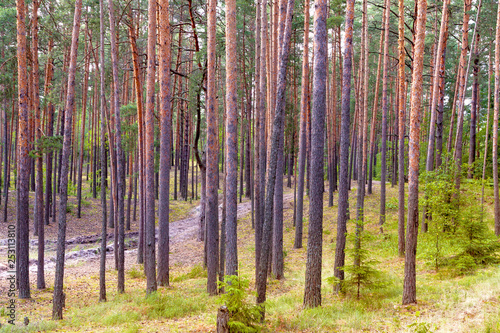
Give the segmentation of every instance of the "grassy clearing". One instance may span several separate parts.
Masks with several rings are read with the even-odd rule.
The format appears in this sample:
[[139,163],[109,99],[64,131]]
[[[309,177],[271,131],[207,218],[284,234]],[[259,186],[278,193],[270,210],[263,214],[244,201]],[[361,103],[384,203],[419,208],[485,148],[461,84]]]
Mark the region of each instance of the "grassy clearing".
[[[293,249],[295,231],[292,224],[293,208],[287,204],[284,209],[285,280],[279,281],[270,278],[264,331],[277,332],[500,332],[500,268],[498,264],[482,267],[463,275],[448,267],[436,269],[431,254],[434,241],[430,234],[420,235],[417,260],[417,305],[401,307],[404,260],[397,255],[397,188],[387,187],[387,216],[383,235],[379,230],[379,188],[375,186],[373,195],[367,196],[365,207],[365,230],[370,236],[365,246],[371,258],[379,262],[376,266],[382,277],[383,284],[376,287],[362,287],[359,301],[352,290],[343,295],[334,295],[329,280],[333,273],[336,234],[337,206],[327,207],[327,195],[325,194],[323,247],[322,306],[314,309],[302,308],[307,247],[308,199],[305,200],[305,229],[302,249]],[[50,320],[52,290],[33,292],[33,300],[20,302],[18,319],[28,315],[32,323],[27,327],[17,327],[17,331],[114,332],[207,332],[215,330],[217,299],[206,294],[206,272],[200,263],[189,266],[171,263],[171,286],[159,288],[156,294],[145,297],[145,277],[141,266],[133,265],[126,274],[126,294],[116,295],[116,278],[114,270],[108,272],[108,302],[98,303],[98,276],[77,276],[66,279],[67,307],[64,320],[56,323]],[[251,226],[251,215],[247,214],[238,220],[239,273],[250,280],[250,293],[255,292],[254,243],[254,232]],[[492,227],[492,189],[486,188],[485,223]],[[451,256],[456,249],[450,243],[442,248],[441,257]],[[350,196],[351,217],[355,214],[355,186]],[[185,211],[190,202],[174,202]],[[348,234],[354,231],[354,223],[349,221]],[[346,264],[352,264],[352,258],[347,254]],[[200,248],[204,244],[196,243]],[[3,315],[0,322],[5,322]]]

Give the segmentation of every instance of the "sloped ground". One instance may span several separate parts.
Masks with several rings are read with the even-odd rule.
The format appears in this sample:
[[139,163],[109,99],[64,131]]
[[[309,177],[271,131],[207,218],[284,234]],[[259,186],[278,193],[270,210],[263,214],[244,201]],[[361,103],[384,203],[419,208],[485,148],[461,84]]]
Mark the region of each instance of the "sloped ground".
[[[345,296],[334,296],[327,279],[333,274],[336,228],[336,193],[333,207],[327,207],[327,195],[325,201],[323,270],[323,307],[306,311],[302,306],[307,237],[308,202],[305,203],[304,249],[293,249],[294,229],[292,225],[293,207],[293,190],[285,188],[284,221],[285,281],[272,280],[269,281],[266,329],[271,332],[500,332],[500,266],[484,268],[469,276],[459,277],[443,276],[436,273],[420,258],[417,275],[419,304],[407,307],[401,307],[403,259],[397,257],[395,227],[397,223],[396,209],[391,208],[397,192],[388,186],[388,199],[389,205],[385,235],[378,235],[378,185],[372,196],[366,197],[366,230],[376,237],[368,245],[387,281],[387,286],[381,290],[363,290],[360,301],[349,294]],[[145,278],[141,266],[136,264],[137,252],[131,240],[126,255],[126,295],[117,295],[113,252],[107,255],[107,277],[108,303],[98,303],[99,257],[92,250],[100,245],[93,242],[82,244],[90,239],[97,239],[100,231],[100,201],[90,199],[90,205],[84,206],[84,217],[79,220],[70,215],[69,223],[74,223],[74,230],[68,233],[68,239],[73,240],[67,252],[72,258],[67,261],[65,275],[67,302],[63,321],[57,323],[50,321],[52,289],[41,291],[32,290],[32,300],[18,301],[18,324],[27,315],[33,323],[19,331],[57,330],[67,332],[205,332],[214,331],[217,297],[209,297],[205,292],[206,277],[200,265],[203,259],[203,243],[196,240],[198,228],[196,202],[182,206],[183,218],[171,223],[171,287],[160,288],[155,299],[149,301],[144,298]],[[252,286],[254,281],[254,238],[251,226],[250,201],[238,205],[239,257],[241,275],[249,278]],[[50,251],[46,257],[47,286],[52,286],[54,266],[49,257],[56,255]],[[36,287],[36,261],[31,268],[32,287]],[[355,187],[350,195],[351,207],[355,207]],[[32,244],[31,258],[36,258],[36,245]],[[1,288],[0,301],[5,304],[5,294]],[[132,241],[137,230],[136,224],[130,233]],[[56,235],[48,233],[49,246]],[[3,246],[0,257],[6,258]],[[486,210],[491,214],[491,205]]]

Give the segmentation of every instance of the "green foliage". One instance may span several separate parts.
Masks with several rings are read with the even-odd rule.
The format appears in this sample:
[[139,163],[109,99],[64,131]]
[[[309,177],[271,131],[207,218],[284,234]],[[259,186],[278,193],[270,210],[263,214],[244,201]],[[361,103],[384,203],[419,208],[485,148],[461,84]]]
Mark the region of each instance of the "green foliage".
[[463,273],[474,270],[477,265],[485,265],[499,262],[498,253],[500,249],[500,244],[492,232],[488,228],[482,217],[483,213],[475,198],[471,194],[466,192],[461,200],[464,207],[461,211],[459,223],[459,228],[457,232],[457,239],[459,251],[456,257],[450,259],[450,264],[456,267],[459,272]]
[[386,202],[386,209],[389,210],[397,211],[399,207],[399,203],[398,198],[394,197],[390,197]]
[[478,203],[478,187],[474,181],[462,181],[461,192],[457,193],[455,185],[456,168],[453,162],[446,163],[434,171],[422,174],[425,195],[422,204],[426,207],[428,215],[428,233],[423,236],[424,242],[433,244],[426,252],[426,257],[431,260],[437,271],[441,265],[446,265],[456,272],[462,274],[471,272],[479,265],[484,265],[498,262],[498,253],[500,249],[500,245],[493,234],[489,229],[483,217],[484,213]]
[[35,148],[29,153],[32,158],[40,157],[47,153],[56,151],[57,150],[62,149],[63,145],[63,136],[59,135],[54,136],[43,136],[35,142]]
[[179,282],[184,281],[190,279],[202,278],[207,277],[207,273],[206,271],[201,264],[194,265],[190,272],[181,275],[172,279],[172,282]]
[[[373,240],[373,236],[364,230],[363,225],[364,225],[363,221],[356,221],[357,225],[355,234],[348,234],[347,239],[353,244],[352,248],[345,250],[352,257],[353,263],[350,265],[344,265],[341,269],[348,274],[342,285],[342,290],[345,291],[354,288],[358,299],[360,298],[360,291],[362,286],[377,289],[386,285],[381,275],[381,272],[375,268],[375,267],[378,262],[370,257],[370,251],[365,247],[365,243]],[[339,282],[334,278],[329,278],[329,282],[332,283]]]
[[259,323],[261,319],[261,314],[262,306],[258,305],[252,305],[248,300],[248,294],[249,280],[243,277],[233,275],[225,276],[224,282],[219,282],[219,288],[223,288],[227,293],[221,295],[219,302],[227,306],[230,316],[228,325],[231,332],[239,332],[244,333],[259,332],[260,328]]
[[430,244],[430,248],[426,251],[425,255],[432,263],[437,271],[442,263],[442,252],[443,246],[449,239],[449,233],[446,231],[456,230],[456,223],[459,211],[455,194],[456,190],[454,181],[455,169],[455,164],[444,158],[444,164],[439,168],[433,171],[423,173],[422,177],[423,190],[425,194],[421,200],[422,206],[426,208],[428,219],[428,232],[425,236],[425,241]]
[[196,297],[182,297],[178,294],[168,294],[162,295],[158,293],[153,293],[143,301],[143,306],[147,308],[147,315],[149,319],[182,317],[191,313],[200,312],[206,309],[206,304]]
[[131,269],[127,271],[127,275],[131,278],[133,279],[137,279],[141,278],[141,279],[145,278],[145,274],[143,270],[139,270],[135,267],[132,267]]
[[436,328],[435,325],[432,325],[426,322],[415,322],[407,326],[411,329],[411,332],[418,333],[428,333],[435,332]]

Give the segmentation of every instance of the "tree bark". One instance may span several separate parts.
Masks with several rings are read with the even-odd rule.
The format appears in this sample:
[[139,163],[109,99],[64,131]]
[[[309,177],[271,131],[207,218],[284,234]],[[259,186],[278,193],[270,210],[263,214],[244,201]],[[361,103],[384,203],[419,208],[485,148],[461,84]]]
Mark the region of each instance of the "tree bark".
[[[17,187],[17,210],[16,217],[17,221],[16,248],[16,252],[17,256],[16,261],[17,281],[20,299],[30,298],[29,271],[29,182],[31,158],[29,156],[30,143],[29,117],[28,90],[27,59],[27,49],[25,20],[26,12],[24,0],[16,0],[17,12],[17,45],[18,77],[18,112],[19,123],[17,133],[18,137],[18,141],[16,145],[18,152]],[[5,204],[7,207],[7,200]]]
[[498,7],[495,41],[495,75],[494,98],[494,109],[493,132],[492,142],[493,142],[492,154],[493,168],[494,192],[494,207],[495,229],[495,234],[500,237],[500,201],[498,179],[498,163],[494,162],[498,160],[498,127],[500,103],[500,3]]
[[171,32],[170,21],[169,0],[162,0],[160,4],[159,14],[160,30],[159,62],[160,80],[160,147],[159,212],[159,228],[158,251],[158,274],[157,279],[160,286],[169,286],[169,196],[171,144],[172,115],[171,102],[171,81],[170,74],[171,52]]
[[63,288],[64,270],[65,243],[66,237],[66,213],[68,190],[68,167],[71,148],[71,130],[72,118],[75,107],[75,84],[76,68],[78,45],[78,38],[80,26],[82,1],[76,0],[75,7],[69,68],[68,73],[68,80],[67,97],[65,105],[65,128],[61,162],[60,186],[59,187],[60,198],[57,249],[53,304],[52,319],[57,320],[62,319],[62,314],[64,298]]
[[294,248],[302,248],[303,224],[303,211],[304,193],[305,177],[306,155],[306,147],[307,139],[306,134],[307,112],[307,108],[309,89],[309,23],[309,1],[306,1],[304,7],[304,37],[302,71],[301,100],[300,121],[299,144],[298,173],[297,196],[295,227],[295,235]]
[[386,185],[387,163],[386,154],[387,156],[387,135],[388,91],[389,52],[389,30],[390,0],[385,0],[384,39],[384,47],[383,70],[382,97],[382,122],[381,145],[381,181],[380,204],[380,220],[379,218],[380,231],[383,232],[383,226],[386,218],[385,214],[386,210]]
[[271,239],[273,223],[274,200],[276,176],[277,154],[280,133],[283,129],[284,119],[286,80],[286,72],[288,61],[291,36],[291,27],[294,5],[294,0],[288,0],[286,21],[285,26],[282,50],[278,59],[279,63],[278,71],[276,108],[271,135],[271,150],[267,173],[268,174],[267,185],[265,211],[265,218],[262,233],[262,249],[259,264],[256,284],[257,290],[257,303],[262,304],[266,299],[266,285],[268,270],[268,263],[271,246]]
[[479,49],[478,45],[480,40],[480,36],[478,33],[476,36],[476,41],[474,53],[473,80],[472,92],[471,113],[470,125],[469,140],[469,156],[468,161],[469,167],[468,174],[468,178],[472,180],[474,173],[474,165],[476,153],[476,138],[477,120],[478,114],[479,92],[479,81],[478,77],[479,71]]
[[418,227],[418,187],[420,130],[422,90],[423,59],[425,43],[425,29],[427,9],[427,0],[418,0],[418,8],[416,26],[416,37],[414,43],[414,52],[411,95],[410,104],[410,130],[409,153],[409,185],[408,208],[408,222],[405,251],[404,285],[403,294],[403,305],[416,303],[416,258]]
[[226,102],[227,110],[226,133],[226,145],[227,157],[225,189],[226,203],[226,275],[236,275],[238,270],[237,241],[237,187],[238,165],[238,146],[237,127],[238,123],[237,114],[237,68],[236,49],[237,45],[236,16],[236,0],[226,0]]
[[100,116],[100,142],[101,176],[101,204],[102,208],[101,239],[100,268],[100,278],[99,301],[101,302],[106,301],[106,254],[107,232],[107,214],[106,191],[105,181],[103,177],[107,162],[106,157],[105,132],[105,109],[106,105],[105,96],[105,71],[104,66],[105,62],[104,53],[104,37],[105,33],[104,16],[104,0],[99,0],[100,12],[100,47],[99,51],[100,61],[99,67],[100,71],[100,105],[101,109]]
[[314,54],[313,77],[313,105],[311,115],[311,182],[315,185],[310,187],[310,213],[309,222],[304,303],[304,307],[315,307],[321,305],[321,282],[322,260],[323,206],[324,178],[324,132],[326,108],[327,46],[327,30],[326,26],[327,6],[327,0],[320,0],[315,2],[314,26]]
[[334,275],[340,282],[333,287],[336,292],[341,292],[341,284],[344,279],[344,273],[343,268],[345,261],[345,252],[348,212],[348,173],[349,151],[350,104],[352,65],[352,58],[353,46],[352,42],[353,34],[354,6],[354,0],[347,0],[345,26],[344,54],[342,76],[342,94],[341,115],[340,160],[339,187],[338,215],[335,258],[334,271]]
[[118,225],[114,225],[118,230],[118,242],[115,242],[118,253],[118,278],[117,289],[119,293],[123,293],[125,289],[125,275],[124,232],[125,222],[124,218],[125,174],[125,161],[122,149],[120,102],[120,89],[118,67],[117,33],[115,30],[114,5],[113,0],[109,0],[109,13],[111,52],[111,58],[113,81],[113,97],[115,116],[115,132],[116,166],[116,171],[117,205],[116,209]]
[[398,27],[398,32],[399,36],[398,43],[399,60],[398,67],[398,106],[399,110],[398,123],[398,137],[399,141],[398,150],[398,230],[398,252],[400,257],[403,257],[405,252],[405,180],[404,176],[405,168],[405,146],[406,102],[405,96],[406,92],[405,77],[405,52],[404,19],[404,0],[399,0],[398,3],[399,14]]
[[218,151],[219,153],[216,99],[217,94],[215,81],[216,71],[216,43],[215,39],[216,35],[216,0],[209,0],[207,16],[208,22],[208,34],[207,55],[208,59],[207,72],[207,166],[206,170],[207,174],[206,192],[207,200],[206,208],[207,240],[207,269],[208,273],[207,286],[207,292],[211,295],[217,294],[217,284],[219,249],[218,192]]
[[157,290],[156,269],[155,229],[155,187],[154,148],[154,118],[155,96],[155,76],[156,72],[155,55],[155,47],[157,38],[156,31],[156,17],[157,7],[156,0],[148,0],[148,39],[147,52],[148,56],[147,67],[147,80],[146,97],[145,120],[145,223],[145,259],[144,263],[147,282],[146,293],[149,294]]

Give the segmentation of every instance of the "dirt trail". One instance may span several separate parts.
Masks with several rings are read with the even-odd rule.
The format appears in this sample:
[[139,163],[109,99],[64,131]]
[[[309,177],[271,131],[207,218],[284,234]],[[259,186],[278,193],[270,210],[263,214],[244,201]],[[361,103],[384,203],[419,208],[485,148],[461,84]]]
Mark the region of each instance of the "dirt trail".
[[[200,206],[197,207],[191,211],[190,217],[170,223],[170,227],[171,265],[176,264],[194,264],[199,262],[202,258],[202,251],[203,247],[202,243],[196,241],[199,228],[199,212]],[[89,274],[99,272],[99,261],[100,253],[99,249],[100,235],[96,235],[79,236],[67,240],[66,261],[65,265],[66,276]],[[126,244],[128,244],[125,252],[126,269],[136,262],[138,231],[126,232]],[[55,268],[55,254],[56,244],[55,240],[48,240],[46,243],[46,250],[45,271],[49,279],[53,276]],[[113,268],[114,262],[114,243],[112,230],[108,233],[107,258],[107,263],[109,269]],[[238,204],[237,212],[238,218],[242,218],[251,212],[251,202],[249,200]],[[30,278],[34,284],[36,282],[37,260],[33,257],[30,261]],[[293,198],[293,193],[286,193],[284,196],[284,205],[290,205]],[[4,278],[7,273],[7,266],[0,265],[0,279]],[[37,240],[31,240],[30,245],[31,254],[36,250]],[[219,206],[219,220],[222,216],[222,203]],[[6,240],[0,240],[1,245]],[[158,236],[158,227],[155,232]]]

